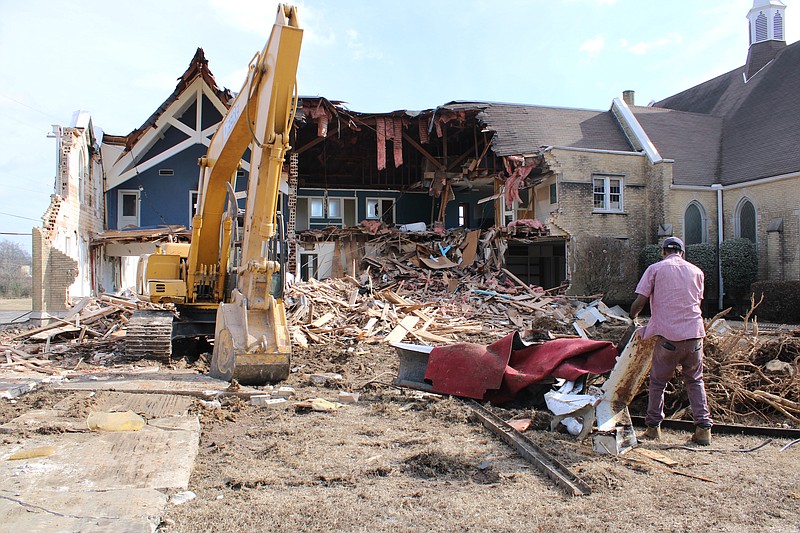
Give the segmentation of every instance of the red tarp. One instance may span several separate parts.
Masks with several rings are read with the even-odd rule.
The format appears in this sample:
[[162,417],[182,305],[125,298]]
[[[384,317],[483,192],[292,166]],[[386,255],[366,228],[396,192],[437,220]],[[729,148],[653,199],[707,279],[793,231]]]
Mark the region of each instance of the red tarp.
[[549,376],[573,380],[587,373],[602,374],[610,371],[614,366],[618,352],[612,342],[572,338],[558,339],[540,344],[527,346],[521,339],[518,333],[514,332],[488,346],[466,343],[437,347],[431,351],[426,369],[425,378],[435,392],[491,401],[495,405],[513,400],[522,389]]

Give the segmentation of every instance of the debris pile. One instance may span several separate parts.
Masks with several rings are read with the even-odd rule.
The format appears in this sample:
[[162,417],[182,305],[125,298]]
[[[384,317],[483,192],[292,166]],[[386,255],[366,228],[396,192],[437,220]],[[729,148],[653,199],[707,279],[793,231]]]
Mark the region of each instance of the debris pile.
[[549,339],[567,337],[598,335],[598,330],[612,324],[610,332],[618,332],[613,323],[624,327],[629,320],[620,309],[606,307],[599,299],[587,304],[579,299],[548,293],[540,288],[528,286],[507,271],[486,275],[478,273],[466,274],[459,277],[445,273],[404,266],[395,278],[388,278],[385,271],[374,278],[367,272],[358,280],[352,276],[295,283],[287,292],[288,320],[295,344],[305,347],[310,343],[338,345],[410,342],[422,344],[448,344],[462,340],[465,336],[482,334],[497,338],[515,329],[527,332],[529,337]]
[[[705,361],[704,377],[710,409],[716,420],[733,423],[760,420],[769,424],[776,414],[796,424],[800,423],[800,337],[788,335],[775,336],[759,333],[758,328],[746,323],[742,328],[730,328],[722,320],[711,321],[704,348]],[[680,418],[687,408],[681,406],[686,397],[679,380],[676,380],[676,390],[670,398],[676,413],[672,418]]]
[[0,368],[7,369],[32,370],[47,374],[61,374],[63,370],[52,368],[52,360],[68,352],[73,355],[94,363],[100,363],[114,358],[117,346],[132,313],[138,308],[163,308],[156,304],[130,300],[116,296],[104,294],[99,297],[86,297],[79,300],[63,318],[52,317],[49,324],[31,329],[20,331],[6,330],[0,342]]

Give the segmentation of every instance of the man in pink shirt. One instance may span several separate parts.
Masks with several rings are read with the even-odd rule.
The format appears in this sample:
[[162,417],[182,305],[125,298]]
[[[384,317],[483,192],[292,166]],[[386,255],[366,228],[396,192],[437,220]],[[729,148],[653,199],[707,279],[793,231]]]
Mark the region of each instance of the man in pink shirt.
[[701,269],[683,259],[684,247],[682,240],[671,236],[664,241],[662,249],[662,260],[647,268],[636,288],[637,297],[631,307],[630,316],[635,319],[650,299],[651,319],[642,332],[642,338],[656,337],[650,374],[649,397],[644,438],[657,439],[661,437],[660,425],[664,417],[664,390],[680,364],[696,427],[692,440],[699,445],[710,445],[712,420],[709,413],[702,373],[703,369],[703,339],[705,332],[700,305],[703,298],[704,275]]

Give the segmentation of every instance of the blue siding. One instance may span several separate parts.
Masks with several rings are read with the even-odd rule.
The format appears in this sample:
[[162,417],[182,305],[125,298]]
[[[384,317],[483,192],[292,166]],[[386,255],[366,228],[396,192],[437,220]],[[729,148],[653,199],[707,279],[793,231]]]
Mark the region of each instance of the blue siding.
[[[166,224],[189,227],[189,191],[198,189],[199,166],[196,161],[206,153],[207,148],[202,145],[195,145],[128,180],[124,183],[108,191],[106,199],[109,229],[117,229],[118,190],[137,190],[141,185],[140,202],[140,227],[153,227]],[[170,168],[174,170],[174,176],[158,176],[159,168]]]
[[222,116],[210,100],[203,94],[202,101],[203,108],[202,121],[202,129],[204,130],[221,121],[223,117]]

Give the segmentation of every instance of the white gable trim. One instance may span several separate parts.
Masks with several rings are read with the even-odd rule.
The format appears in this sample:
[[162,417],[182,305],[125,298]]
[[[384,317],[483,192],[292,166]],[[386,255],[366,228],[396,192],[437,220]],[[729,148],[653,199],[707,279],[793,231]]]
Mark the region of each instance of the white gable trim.
[[[213,91],[199,76],[181,93],[157,119],[155,125],[146,132],[125,156],[115,162],[108,173],[107,190],[123,184],[128,180],[194,145],[210,145],[210,136],[219,128],[220,121],[202,130],[202,102],[204,94],[224,118],[227,111],[224,105]],[[147,153],[169,127],[174,127],[188,136],[188,138],[163,152],[145,160],[139,159]],[[195,120],[195,128],[190,127],[176,118],[195,102],[197,113]]]
[[618,97],[613,99],[611,110],[623,127],[623,131],[635,148],[641,148],[647,156],[651,163],[658,163],[663,161],[663,159],[650,139],[626,103]]

